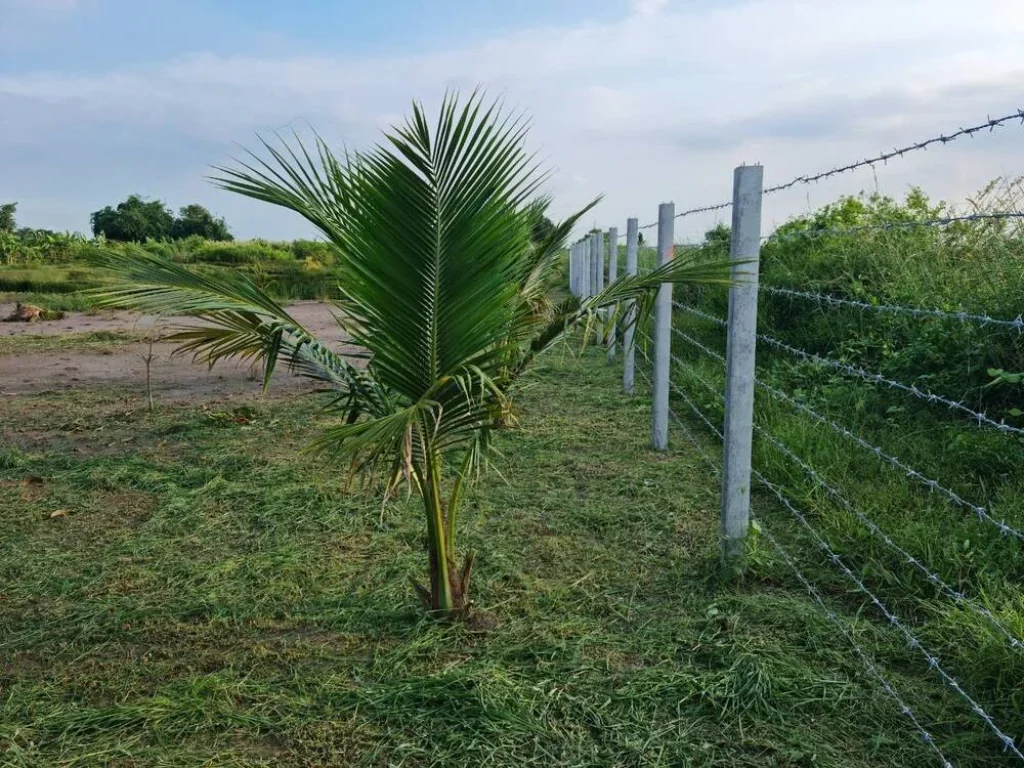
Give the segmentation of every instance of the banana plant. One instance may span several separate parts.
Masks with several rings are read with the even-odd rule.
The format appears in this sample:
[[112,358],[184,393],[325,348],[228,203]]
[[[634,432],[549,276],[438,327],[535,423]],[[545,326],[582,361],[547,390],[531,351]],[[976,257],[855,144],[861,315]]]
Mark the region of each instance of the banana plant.
[[182,265],[137,249],[99,256],[115,282],[102,293],[105,304],[148,312],[196,316],[206,323],[173,335],[183,351],[211,364],[228,357],[262,363],[266,387],[277,364],[334,388],[332,418],[311,447],[350,461],[355,471],[380,475],[386,494],[404,482],[423,500],[429,583],[415,586],[427,609],[442,617],[467,616],[473,555],[457,559],[457,523],[465,486],[478,479],[495,430],[511,423],[517,382],[535,359],[582,324],[615,321],[614,312],[597,313],[632,301],[642,321],[661,283],[728,284],[728,263],[675,260],[645,275],[622,277],[591,298],[557,297],[550,287],[572,229],[598,200],[550,228],[541,243],[530,240],[547,205],[538,193],[547,176],[525,147],[527,121],[476,93],[463,103],[455,93],[447,95],[432,126],[419,103],[406,122],[385,132],[382,143],[366,152],[334,154],[319,137],[311,147],[297,139],[262,141],[262,149],[231,167],[217,168],[214,180],[221,188],[294,211],[313,224],[335,249],[339,279],[336,316],[343,331],[360,353],[342,355],[319,341],[266,292],[239,274],[200,275]]

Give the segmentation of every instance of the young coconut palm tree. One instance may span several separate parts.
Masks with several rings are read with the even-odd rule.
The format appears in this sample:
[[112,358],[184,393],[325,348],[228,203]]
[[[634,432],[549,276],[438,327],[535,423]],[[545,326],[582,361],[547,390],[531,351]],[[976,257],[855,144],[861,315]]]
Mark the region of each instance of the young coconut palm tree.
[[550,301],[547,294],[564,243],[575,224],[597,201],[553,228],[542,244],[531,243],[531,234],[546,206],[534,200],[544,176],[524,148],[525,122],[474,94],[463,107],[455,95],[446,96],[433,131],[418,103],[407,123],[386,134],[384,143],[364,153],[336,156],[319,140],[312,154],[301,144],[263,145],[269,156],[221,172],[215,180],[222,188],[293,210],[312,222],[335,248],[339,272],[338,322],[362,354],[345,358],[320,343],[277,302],[241,275],[209,277],[147,252],[107,253],[101,259],[116,281],[104,294],[106,304],[165,314],[201,317],[207,324],[175,334],[181,350],[209,363],[234,356],[263,363],[266,386],[278,360],[297,373],[326,383],[338,391],[333,408],[339,420],[325,429],[313,447],[351,459],[355,470],[385,469],[389,492],[404,478],[423,499],[429,563],[429,587],[416,586],[429,609],[449,618],[467,613],[472,553],[458,566],[455,543],[462,490],[486,455],[492,430],[509,422],[515,383],[533,359],[578,325],[595,322],[595,310],[632,300],[643,318],[660,283],[727,283],[727,265],[675,261],[647,275],[622,278],[593,298]]

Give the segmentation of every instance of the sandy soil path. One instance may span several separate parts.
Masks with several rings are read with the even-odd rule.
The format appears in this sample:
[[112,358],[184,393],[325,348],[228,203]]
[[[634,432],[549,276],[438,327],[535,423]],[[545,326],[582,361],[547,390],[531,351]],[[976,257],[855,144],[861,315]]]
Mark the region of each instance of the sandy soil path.
[[[129,343],[96,350],[76,350],[66,343],[56,350],[30,350],[20,354],[15,341],[13,354],[0,355],[0,393],[8,397],[48,390],[67,391],[100,387],[136,387],[144,394],[146,369],[143,358],[149,349],[147,343]],[[154,395],[164,400],[179,401],[203,400],[244,393],[258,394],[261,386],[261,372],[247,365],[230,362],[218,363],[211,371],[206,365],[193,363],[189,356],[171,355],[174,345],[156,342],[153,346],[152,378]],[[99,331],[145,333],[150,330],[183,325],[188,322],[185,318],[158,318],[125,312],[105,312],[98,314],[70,313],[59,321],[28,323],[0,323],[0,336],[16,338],[23,335],[68,336]],[[328,305],[316,302],[299,302],[288,309],[296,319],[321,339],[340,351],[345,349],[344,340]],[[300,391],[314,388],[315,384],[278,370],[272,384],[272,391]],[[0,317],[13,311],[13,305],[0,305]]]

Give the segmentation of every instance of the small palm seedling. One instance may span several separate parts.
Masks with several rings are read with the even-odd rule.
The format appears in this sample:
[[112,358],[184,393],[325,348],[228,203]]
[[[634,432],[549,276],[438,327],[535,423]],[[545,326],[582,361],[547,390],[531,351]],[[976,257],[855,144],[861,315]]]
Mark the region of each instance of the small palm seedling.
[[101,257],[116,283],[104,289],[105,303],[149,312],[197,316],[207,323],[169,337],[209,364],[232,356],[261,362],[266,386],[279,360],[296,373],[326,383],[338,392],[332,409],[338,420],[325,428],[313,447],[349,459],[360,472],[382,471],[389,492],[403,480],[422,498],[429,565],[429,585],[416,587],[430,610],[446,617],[466,615],[473,557],[456,560],[457,523],[463,492],[487,455],[492,431],[510,422],[516,383],[535,358],[581,324],[597,322],[597,311],[631,302],[644,318],[661,283],[727,283],[727,264],[675,260],[643,276],[624,276],[591,298],[551,298],[552,277],[564,255],[563,246],[574,225],[597,201],[547,230],[539,244],[530,238],[546,209],[537,192],[545,177],[524,147],[526,122],[475,95],[464,104],[449,94],[432,129],[420,104],[406,123],[385,134],[384,143],[368,151],[335,156],[319,139],[311,150],[300,142],[263,145],[267,156],[219,170],[215,180],[222,188],[293,210],[315,225],[335,249],[339,277],[338,322],[361,354],[344,357],[318,341],[266,292],[240,275],[203,276],[162,257],[137,251]]

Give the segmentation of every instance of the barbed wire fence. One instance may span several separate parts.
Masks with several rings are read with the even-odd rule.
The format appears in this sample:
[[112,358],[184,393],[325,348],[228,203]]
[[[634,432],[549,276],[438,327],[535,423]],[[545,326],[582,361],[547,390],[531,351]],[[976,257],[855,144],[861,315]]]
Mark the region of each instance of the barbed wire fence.
[[[913,629],[836,550],[802,507],[798,497],[753,465],[754,440],[789,464],[799,476],[851,516],[871,540],[918,575],[950,603],[982,620],[1013,654],[1024,654],[1024,627],[1018,629],[986,604],[985,596],[951,584],[922,554],[912,553],[787,441],[755,418],[755,391],[877,460],[880,466],[966,513],[980,525],[978,536],[994,535],[1017,546],[1024,540],[1023,526],[1004,519],[988,504],[978,501],[861,434],[758,375],[755,365],[755,350],[771,351],[846,380],[909,398],[963,419],[965,425],[1021,440],[1024,429],[969,404],[833,356],[800,348],[758,328],[758,296],[766,295],[782,301],[801,302],[820,311],[843,310],[923,321],[939,320],[1024,335],[1024,315],[994,317],[985,312],[879,303],[784,286],[758,285],[761,245],[804,238],[852,237],[871,233],[1023,221],[1024,212],[996,211],[847,227],[811,227],[761,235],[762,197],[900,158],[1024,120],[1024,109],[1009,114],[824,171],[806,174],[766,187],[761,166],[741,166],[735,170],[732,201],[690,207],[676,214],[674,204],[661,204],[657,221],[642,225],[633,217],[626,225],[626,274],[638,274],[641,231],[658,228],[654,262],[659,266],[674,257],[674,222],[687,216],[731,209],[730,258],[734,261],[727,319],[674,299],[671,285],[662,285],[656,298],[650,337],[638,338],[631,308],[626,308],[622,347],[624,393],[633,395],[637,373],[649,385],[652,401],[652,446],[661,452],[668,448],[670,423],[675,425],[722,482],[722,560],[727,569],[743,569],[751,516],[751,485],[763,487],[829,564],[924,663],[925,668],[950,690],[1001,746],[1008,760],[1024,762],[1017,738],[962,684]],[[812,601],[820,607],[854,654],[942,765],[951,766],[940,744],[879,664],[864,648],[766,522],[764,515],[757,514],[758,530]],[[601,289],[605,271],[604,234],[595,231],[569,248],[570,291],[585,299]],[[672,320],[686,318],[726,332],[725,355],[681,329]],[[712,362],[725,385],[711,383],[673,351],[672,339]],[[672,374],[676,370],[711,396],[725,418],[721,427]],[[608,344],[610,361],[620,336],[601,332],[598,341]],[[691,416],[681,417],[672,409],[672,400],[686,404]],[[612,230],[610,260],[617,261],[618,229]],[[700,424],[711,438],[701,439],[689,425]],[[645,366],[636,365],[638,350]]]

